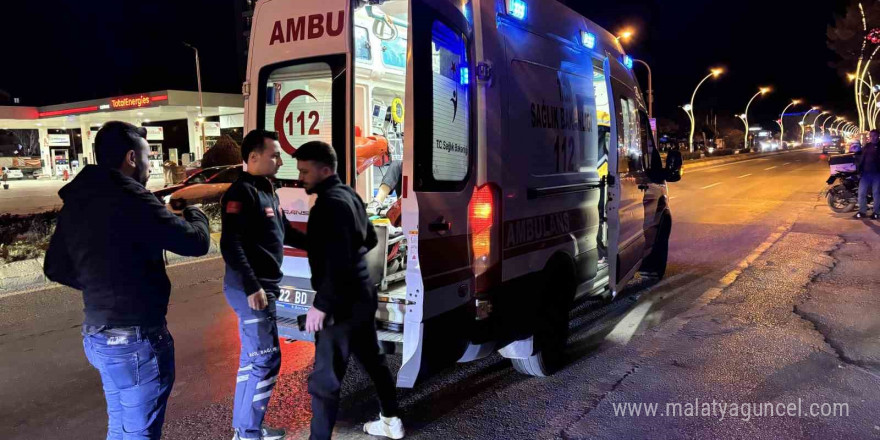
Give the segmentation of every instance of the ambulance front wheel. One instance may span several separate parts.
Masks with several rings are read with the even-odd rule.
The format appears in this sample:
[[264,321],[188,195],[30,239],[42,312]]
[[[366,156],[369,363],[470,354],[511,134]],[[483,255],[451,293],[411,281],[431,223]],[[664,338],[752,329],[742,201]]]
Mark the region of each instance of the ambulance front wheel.
[[536,353],[524,359],[511,359],[514,369],[520,373],[538,377],[546,377],[551,375],[565,364],[565,350],[569,334],[569,317],[575,291],[574,270],[573,263],[566,256],[553,261],[544,269],[537,288],[546,300],[539,315],[534,336],[536,347]]

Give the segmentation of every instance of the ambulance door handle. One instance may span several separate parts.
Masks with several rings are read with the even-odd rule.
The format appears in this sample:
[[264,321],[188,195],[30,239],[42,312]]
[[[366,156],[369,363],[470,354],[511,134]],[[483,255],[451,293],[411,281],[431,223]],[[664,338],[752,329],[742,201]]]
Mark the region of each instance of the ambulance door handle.
[[448,232],[451,228],[451,222],[447,222],[442,220],[435,222],[429,224],[429,230],[432,232]]

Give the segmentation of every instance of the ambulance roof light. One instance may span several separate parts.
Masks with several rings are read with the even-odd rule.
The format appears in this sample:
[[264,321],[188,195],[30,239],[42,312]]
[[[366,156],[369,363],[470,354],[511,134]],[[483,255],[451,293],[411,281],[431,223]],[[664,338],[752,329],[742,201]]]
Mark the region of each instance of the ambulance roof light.
[[633,59],[629,56],[624,54],[623,58],[623,62],[624,66],[628,69],[632,69],[633,67]]
[[508,0],[508,14],[515,18],[519,20],[524,20],[527,12],[527,6],[524,0]]
[[465,86],[469,84],[469,68],[465,66],[461,66],[463,67],[460,67],[460,84]]
[[582,31],[582,44],[589,49],[594,49],[596,42],[596,38],[595,34],[586,31]]

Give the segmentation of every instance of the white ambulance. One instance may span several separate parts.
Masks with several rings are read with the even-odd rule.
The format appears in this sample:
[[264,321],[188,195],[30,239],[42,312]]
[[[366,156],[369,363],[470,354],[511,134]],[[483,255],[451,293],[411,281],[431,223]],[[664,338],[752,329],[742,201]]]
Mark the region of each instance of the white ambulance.
[[[639,270],[659,278],[664,275],[671,224],[663,167],[629,58],[612,34],[554,0],[260,0],[253,16],[247,79],[244,85],[246,130],[261,128],[276,131],[287,154],[309,140],[325,140],[338,151],[340,178],[376,207],[371,215],[381,243],[369,256],[381,300],[376,322],[384,351],[403,353],[397,386],[409,387],[441,368],[500,352],[521,372],[544,377],[560,366],[568,334],[569,312],[576,297],[590,295],[614,296]],[[295,318],[308,310],[314,298],[306,254],[299,249],[285,249],[283,288],[278,307],[280,335],[293,340],[312,340],[312,336],[299,331]],[[295,160],[290,159],[279,172],[279,195],[288,220],[304,229],[312,201],[298,185]],[[402,171],[393,176],[395,162],[402,162]]]

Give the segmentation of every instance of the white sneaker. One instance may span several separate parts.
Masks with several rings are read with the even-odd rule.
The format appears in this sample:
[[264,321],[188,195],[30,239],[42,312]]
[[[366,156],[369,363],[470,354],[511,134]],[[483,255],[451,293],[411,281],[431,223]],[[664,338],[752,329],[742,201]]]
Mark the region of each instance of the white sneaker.
[[374,216],[378,215],[381,205],[377,200],[373,200],[366,205],[366,213],[370,216]]
[[405,432],[401,419],[397,417],[385,417],[380,414],[380,420],[375,421],[364,424],[364,432],[370,435],[378,436],[382,436],[396,440],[404,438]]

